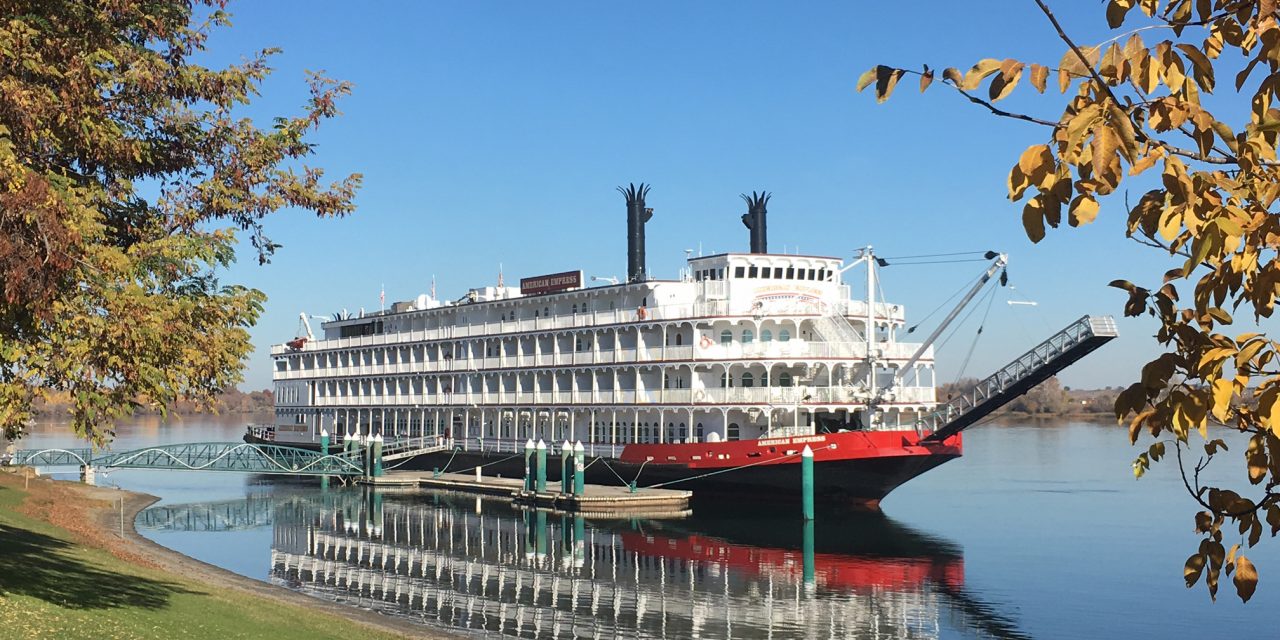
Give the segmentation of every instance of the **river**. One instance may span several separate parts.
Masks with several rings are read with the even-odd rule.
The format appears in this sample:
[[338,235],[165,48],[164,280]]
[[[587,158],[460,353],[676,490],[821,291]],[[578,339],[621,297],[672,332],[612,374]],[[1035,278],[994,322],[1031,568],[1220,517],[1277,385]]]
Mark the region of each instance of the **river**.
[[[692,517],[671,519],[583,519],[517,509],[501,501],[446,494],[362,490],[233,473],[120,470],[98,475],[97,483],[150,493],[163,500],[138,516],[138,531],[163,545],[246,576],[360,607],[485,637],[560,638],[1179,638],[1274,634],[1280,595],[1280,542],[1267,538],[1249,554],[1259,567],[1262,583],[1250,604],[1240,604],[1228,580],[1213,604],[1202,587],[1184,588],[1181,565],[1199,542],[1192,530],[1192,503],[1171,459],[1135,482],[1129,464],[1139,450],[1129,448],[1122,428],[1075,420],[1005,420],[967,431],[964,456],[898,488],[882,504],[883,514],[822,511],[808,530],[793,509],[777,506],[696,504]],[[146,416],[117,427],[116,450],[159,443],[239,440],[244,418],[187,417],[170,423]],[[21,444],[26,447],[75,444],[64,425],[42,424]],[[1233,451],[1209,470],[1214,479],[1244,475]]]

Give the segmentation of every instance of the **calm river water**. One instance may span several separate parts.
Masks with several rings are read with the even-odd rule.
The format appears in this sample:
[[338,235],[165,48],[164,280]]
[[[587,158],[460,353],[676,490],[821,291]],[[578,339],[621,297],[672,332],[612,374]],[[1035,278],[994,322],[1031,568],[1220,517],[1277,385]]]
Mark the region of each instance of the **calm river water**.
[[[883,514],[821,512],[807,531],[795,508],[753,505],[748,495],[737,505],[696,506],[691,518],[655,520],[595,520],[524,511],[489,499],[430,493],[379,493],[229,473],[113,471],[98,483],[151,493],[164,499],[138,517],[139,531],[164,545],[247,576],[360,607],[485,637],[558,638],[1191,638],[1280,636],[1280,540],[1267,539],[1249,554],[1259,566],[1262,582],[1252,602],[1242,606],[1228,581],[1214,604],[1201,586],[1189,591],[1182,584],[1182,564],[1199,542],[1192,530],[1192,506],[1172,463],[1159,465],[1139,482],[1133,479],[1124,430],[1109,425],[1075,421],[988,424],[967,432],[965,456],[907,484],[883,501]],[[144,418],[118,428],[116,450],[164,442],[239,440],[244,419],[199,417],[169,424]],[[71,445],[70,435],[59,425],[42,425],[22,446]]]

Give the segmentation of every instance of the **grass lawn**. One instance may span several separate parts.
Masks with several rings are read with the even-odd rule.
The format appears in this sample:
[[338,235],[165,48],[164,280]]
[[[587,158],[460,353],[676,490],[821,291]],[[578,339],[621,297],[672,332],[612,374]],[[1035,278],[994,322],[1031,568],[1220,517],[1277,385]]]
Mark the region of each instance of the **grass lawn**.
[[28,639],[35,638],[154,638],[168,640],[191,638],[229,639],[234,638],[308,639],[323,638],[372,640],[393,637],[328,614],[263,599],[231,589],[203,585],[192,580],[127,562],[104,550],[79,543],[68,531],[18,512],[27,494],[13,476],[0,483],[0,638]]

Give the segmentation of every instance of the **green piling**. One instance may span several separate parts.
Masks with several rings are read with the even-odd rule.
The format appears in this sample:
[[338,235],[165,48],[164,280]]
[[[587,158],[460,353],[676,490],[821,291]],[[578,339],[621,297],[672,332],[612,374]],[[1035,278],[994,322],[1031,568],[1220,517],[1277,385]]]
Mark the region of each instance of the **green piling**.
[[[322,427],[320,436],[320,445],[322,457],[329,455],[330,445],[330,436],[326,429]],[[329,484],[329,476],[321,476],[321,487],[322,491],[327,491]]]
[[373,477],[380,477],[384,475],[382,455],[383,436],[379,434],[373,437],[372,452]]
[[574,461],[573,465],[574,473],[574,495],[579,496],[585,495],[585,448],[580,440],[574,444]]
[[573,445],[567,440],[563,442],[561,450],[561,494],[571,494],[573,486],[571,482],[573,453]]
[[813,521],[815,516],[814,499],[814,453],[807,444],[801,454],[802,496],[802,508],[804,521]]
[[537,463],[536,492],[541,493],[545,493],[547,485],[547,475],[546,471],[547,457],[547,447],[544,441],[540,439],[536,445]]
[[531,466],[532,457],[535,450],[535,444],[530,438],[526,443],[524,450],[525,473],[524,476],[524,491],[531,491],[533,488],[533,480]]

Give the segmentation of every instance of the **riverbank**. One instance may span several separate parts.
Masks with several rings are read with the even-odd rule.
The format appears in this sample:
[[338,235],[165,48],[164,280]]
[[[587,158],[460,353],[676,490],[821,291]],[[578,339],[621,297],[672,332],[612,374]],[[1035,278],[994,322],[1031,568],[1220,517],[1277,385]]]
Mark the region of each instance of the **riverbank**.
[[27,486],[21,474],[0,472],[0,638],[207,638],[221,640],[236,638],[310,639],[320,638],[376,640],[412,637],[454,637],[371,612],[316,599],[215,567],[162,547],[139,535],[132,526],[138,511],[156,501],[154,496],[33,477]]

